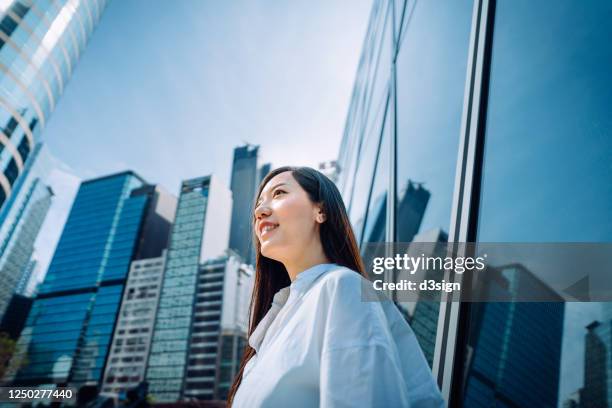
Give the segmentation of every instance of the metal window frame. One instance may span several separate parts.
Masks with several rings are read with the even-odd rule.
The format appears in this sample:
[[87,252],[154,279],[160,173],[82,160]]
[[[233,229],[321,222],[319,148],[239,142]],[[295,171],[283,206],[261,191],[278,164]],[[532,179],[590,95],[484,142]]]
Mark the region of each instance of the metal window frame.
[[[449,233],[449,242],[475,242],[476,237],[482,175],[483,160],[491,60],[491,55],[495,10],[495,0],[474,0],[462,118]],[[470,303],[460,301],[460,294],[450,294],[441,304],[437,330],[432,371],[449,406],[461,406],[463,402],[464,368],[465,355],[469,325]],[[455,278],[448,275],[449,280]]]

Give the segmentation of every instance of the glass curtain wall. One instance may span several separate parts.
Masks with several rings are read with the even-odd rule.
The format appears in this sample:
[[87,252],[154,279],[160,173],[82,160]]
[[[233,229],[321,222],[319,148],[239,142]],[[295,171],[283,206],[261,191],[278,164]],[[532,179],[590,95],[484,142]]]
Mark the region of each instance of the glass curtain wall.
[[[612,52],[609,40],[612,36],[612,6],[609,2],[465,0],[457,1],[376,0],[373,4],[338,159],[340,172],[338,182],[361,248],[371,242],[612,242],[612,175],[611,160]],[[435,375],[450,406],[484,407],[495,406],[513,407],[612,406],[612,346],[610,305],[584,302],[557,303],[466,303],[423,300],[412,304],[398,304],[411,323]]]

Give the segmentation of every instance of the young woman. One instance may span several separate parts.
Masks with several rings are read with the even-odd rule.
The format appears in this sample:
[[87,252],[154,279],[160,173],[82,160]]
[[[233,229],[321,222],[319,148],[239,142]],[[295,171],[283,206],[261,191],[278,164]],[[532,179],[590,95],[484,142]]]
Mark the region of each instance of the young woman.
[[361,300],[364,268],[340,193],[332,181],[314,169],[302,167],[281,167],[268,174],[259,186],[253,220],[254,241],[257,249],[255,281],[251,302],[251,313],[248,344],[239,371],[229,393],[228,406],[243,407],[442,407],[444,402],[413,332],[393,302],[366,302]]

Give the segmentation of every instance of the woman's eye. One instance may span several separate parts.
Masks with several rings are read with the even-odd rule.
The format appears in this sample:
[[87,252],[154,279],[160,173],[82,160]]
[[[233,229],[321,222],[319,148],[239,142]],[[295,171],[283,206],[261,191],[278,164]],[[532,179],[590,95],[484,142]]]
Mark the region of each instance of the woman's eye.
[[273,195],[273,196],[277,196],[277,193],[285,193],[285,191],[281,190],[275,190],[274,194]]

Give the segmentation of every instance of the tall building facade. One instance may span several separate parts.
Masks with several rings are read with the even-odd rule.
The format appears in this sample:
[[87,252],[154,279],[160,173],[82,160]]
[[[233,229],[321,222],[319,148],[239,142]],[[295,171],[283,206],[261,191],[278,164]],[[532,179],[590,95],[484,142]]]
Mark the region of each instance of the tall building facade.
[[200,264],[205,260],[222,255],[227,247],[232,207],[232,193],[212,175],[183,181],[181,187],[175,221],[172,229],[165,270],[146,376],[150,386],[149,390],[158,401],[177,401],[182,397],[185,373],[188,363],[187,357],[190,346],[190,337],[194,320],[194,305],[198,291],[198,282],[200,271]]
[[225,400],[238,369],[241,357],[246,344],[248,325],[248,308],[254,273],[253,269],[229,249],[226,255],[206,261],[200,266],[197,295],[194,301],[193,321],[187,358],[187,369],[184,380],[183,399],[218,400]]
[[108,356],[101,391],[108,393],[121,393],[135,387],[145,379],[145,371],[149,354],[151,341],[161,290],[161,286],[165,265],[165,252],[161,257],[140,259],[132,262],[123,296],[115,329],[113,334],[111,347]]
[[253,205],[258,186],[263,179],[271,170],[271,163],[265,163],[258,168],[258,158],[259,146],[246,144],[248,145],[235,148],[234,152],[230,187],[232,192],[233,202],[231,227],[230,232],[229,247],[249,263],[253,264],[255,261],[255,255],[252,239],[252,217]]
[[1,210],[11,195],[19,194],[14,184],[24,170],[42,130],[48,121],[73,72],[74,68],[95,28],[108,0],[60,0],[56,1],[8,0],[0,4],[0,208]]
[[47,273],[29,315],[20,339],[21,349],[26,353],[29,364],[21,369],[13,381],[18,384],[38,384],[49,383],[78,385],[85,384],[96,384],[100,381],[130,263],[141,253],[150,253],[145,247],[156,248],[160,253],[167,242],[172,218],[164,219],[165,226],[159,230],[167,233],[157,235],[153,241],[141,235],[150,228],[146,223],[153,219],[160,224],[159,218],[150,216],[152,212],[159,214],[173,214],[172,200],[156,200],[156,195],[167,194],[162,190],[148,187],[143,179],[133,172],[127,171],[83,182],[82,181]]
[[[612,79],[607,73],[612,67],[611,26],[605,22],[612,18],[612,9],[605,3],[578,4],[569,0],[526,1],[465,0],[453,2],[433,1],[374,0],[338,157],[338,183],[360,244],[379,241],[411,242],[419,235],[441,229],[449,242],[612,242],[612,224],[608,221],[612,196],[608,151],[612,151],[612,120],[607,112],[612,103]],[[506,343],[521,344],[513,333],[532,333],[541,340],[543,334],[533,323],[546,314],[539,305],[524,303],[513,314],[514,331],[505,336],[488,335],[493,326],[482,323],[482,309],[452,297],[439,304],[439,310],[428,310],[421,319],[433,344],[432,370],[450,406],[482,406],[467,400],[471,356],[484,360],[487,349],[498,349]],[[531,398],[514,407],[556,406],[582,385],[565,362],[577,360],[570,355],[580,352],[580,347],[563,348],[560,361],[554,354],[530,355],[530,366],[542,366],[561,385],[556,396],[552,382],[545,386],[546,403],[539,405]],[[487,371],[487,387],[473,387],[470,396],[503,388],[511,378],[513,386],[531,387],[532,377],[519,369],[524,356],[513,352],[506,355],[504,378],[494,377],[493,370]],[[562,337],[577,338],[582,334],[568,332],[570,326],[564,324]],[[557,331],[561,310],[550,312]],[[497,367],[492,358],[482,367]],[[492,315],[497,306],[491,304],[486,315]],[[572,185],[571,200],[567,194],[567,185]],[[572,35],[562,29],[572,25]]]
[[[502,406],[518,407],[523,406],[555,406],[559,387],[559,371],[563,333],[565,306],[563,299],[522,265],[505,265],[486,269],[487,276],[494,277],[480,290],[500,296],[501,292],[508,297],[529,291],[538,291],[550,299],[557,299],[557,302],[496,302],[475,304],[472,313],[474,323],[469,337],[466,381],[464,406],[469,407]],[[532,376],[535,371],[538,375]]]
[[37,178],[33,183],[20,211],[10,227],[7,235],[0,245],[0,317],[4,313],[7,302],[15,292],[19,290],[19,283],[23,282],[21,286],[27,285],[27,279],[31,274],[28,268],[34,248],[34,244],[52,201],[53,192],[48,186],[44,185],[41,179]]
[[[32,212],[35,202],[40,200],[47,201],[42,197],[47,196],[52,192],[46,187],[46,178],[53,166],[52,158],[43,143],[37,143],[30,154],[30,158],[25,165],[23,171],[14,183],[14,194],[12,194],[0,210],[0,265],[7,265],[0,268],[0,287],[0,316],[4,311],[1,305],[6,305],[13,293],[17,289],[15,285],[22,279],[24,271],[21,262],[28,262],[33,250],[33,243],[44,219],[48,207]],[[30,239],[21,239],[20,235],[28,229],[31,233]],[[17,257],[19,261],[9,261]]]
[[260,175],[257,170],[257,163],[259,146],[246,145],[234,149],[234,153],[230,186],[232,193],[233,202],[229,246],[232,249],[245,259],[249,259],[252,250],[251,235],[251,221],[252,207],[256,190],[256,186]]
[[[31,218],[28,223],[20,218],[28,213],[23,210],[30,206],[33,189],[41,189],[48,173],[39,167],[49,165],[35,163],[44,159],[40,153],[41,133],[57,104],[74,69],[106,6],[107,0],[61,0],[55,1],[7,0],[0,3],[0,243],[4,242],[3,248],[12,248],[11,252],[0,251],[0,263],[5,262],[7,257],[15,257],[18,251],[25,257],[29,244],[24,240],[17,239],[18,234],[13,234],[15,225],[26,225],[32,233],[37,232],[36,221]],[[19,281],[22,271],[17,269],[15,262],[9,260],[10,266],[0,267],[0,280],[3,284],[0,290],[0,318],[14,291],[13,283]]]

